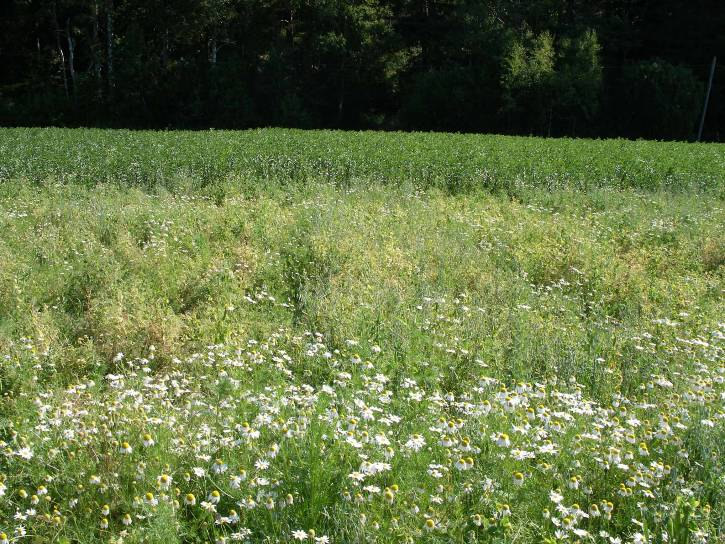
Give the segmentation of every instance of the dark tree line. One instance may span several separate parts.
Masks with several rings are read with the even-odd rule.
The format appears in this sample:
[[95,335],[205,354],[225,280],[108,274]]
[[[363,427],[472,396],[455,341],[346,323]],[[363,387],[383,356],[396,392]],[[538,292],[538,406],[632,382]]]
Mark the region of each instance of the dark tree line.
[[438,130],[550,135],[642,137],[668,139],[692,139],[701,113],[710,62],[714,54],[723,61],[716,73],[705,130],[706,139],[721,140],[725,118],[725,5],[717,0],[233,0],[0,0],[0,124],[9,125],[121,126],[139,128],[239,128],[274,125],[316,127]]

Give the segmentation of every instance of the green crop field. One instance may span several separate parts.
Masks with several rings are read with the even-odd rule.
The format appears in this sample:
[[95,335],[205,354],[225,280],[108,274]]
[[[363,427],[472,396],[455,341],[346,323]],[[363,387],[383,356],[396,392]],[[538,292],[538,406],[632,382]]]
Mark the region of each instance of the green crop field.
[[147,188],[163,187],[175,191],[201,188],[234,177],[234,188],[238,188],[240,180],[255,187],[272,179],[275,183],[297,183],[318,180],[345,186],[356,183],[409,184],[421,189],[435,188],[456,192],[482,189],[515,193],[534,187],[546,189],[588,189],[600,187],[718,193],[722,198],[725,167],[725,146],[721,144],[696,144],[617,140],[581,140],[447,134],[313,131],[273,129],[244,131],[150,132],[50,129],[3,129],[0,134],[0,179],[20,178],[35,181],[61,181],[92,185],[110,183]]
[[390,542],[679,544],[723,541],[725,528],[725,145],[714,144],[565,140],[466,135],[264,130],[241,132],[149,132],[43,129],[1,129],[0,142],[0,543]]

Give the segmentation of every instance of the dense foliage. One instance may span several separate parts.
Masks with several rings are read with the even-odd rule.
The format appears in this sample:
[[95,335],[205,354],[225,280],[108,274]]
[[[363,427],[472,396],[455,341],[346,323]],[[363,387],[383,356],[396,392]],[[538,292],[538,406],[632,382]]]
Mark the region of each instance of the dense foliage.
[[[266,126],[409,129],[549,135],[645,137],[663,139],[691,139],[702,108],[710,61],[715,54],[725,60],[725,10],[718,0],[677,1],[499,0],[182,0],[8,0],[0,4],[0,121],[4,125],[71,125],[140,128],[244,128]],[[725,69],[718,70],[704,137],[719,141],[725,121]]]
[[[0,543],[281,543],[718,544],[725,534],[725,330],[722,309],[725,269],[722,145],[563,141],[526,138],[285,131],[233,133],[170,133],[16,129],[0,135]],[[497,180],[498,191],[485,191],[486,180]]]

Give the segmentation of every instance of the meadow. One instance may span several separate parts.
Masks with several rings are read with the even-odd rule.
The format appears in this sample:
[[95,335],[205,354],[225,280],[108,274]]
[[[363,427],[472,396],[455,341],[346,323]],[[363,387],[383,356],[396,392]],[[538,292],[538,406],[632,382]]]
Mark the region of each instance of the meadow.
[[146,132],[44,129],[1,129],[0,142],[0,543],[287,542],[716,543],[725,537],[725,208],[725,146],[716,144],[566,140],[442,134],[311,132],[275,129],[240,132]]

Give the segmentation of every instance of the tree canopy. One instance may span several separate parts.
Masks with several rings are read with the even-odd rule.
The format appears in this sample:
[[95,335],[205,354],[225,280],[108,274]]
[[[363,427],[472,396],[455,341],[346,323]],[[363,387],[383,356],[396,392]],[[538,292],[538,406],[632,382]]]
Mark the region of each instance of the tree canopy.
[[[0,5],[0,124],[128,127],[133,128],[243,128],[269,125],[323,128],[432,130],[602,137],[615,136],[681,140],[693,138],[701,113],[711,60],[717,54],[725,63],[725,7],[717,0],[627,0],[129,0],[7,0]],[[725,70],[722,63],[716,72],[704,137],[720,141],[725,123]]]

